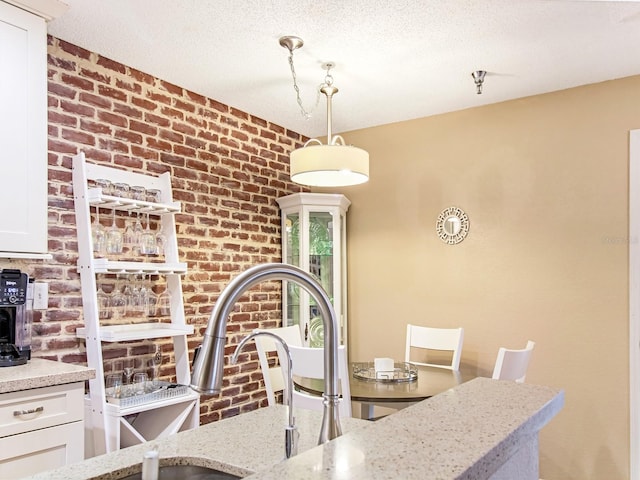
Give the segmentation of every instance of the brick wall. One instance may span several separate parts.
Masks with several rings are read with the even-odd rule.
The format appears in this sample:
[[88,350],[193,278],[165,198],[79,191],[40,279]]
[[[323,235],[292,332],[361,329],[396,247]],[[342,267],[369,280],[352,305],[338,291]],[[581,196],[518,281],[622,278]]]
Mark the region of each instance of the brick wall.
[[[288,152],[305,140],[297,133],[57,39],[48,37],[48,109],[49,247],[53,261],[5,262],[2,266],[23,268],[38,280],[48,282],[50,290],[49,310],[35,316],[33,355],[73,363],[86,363],[84,342],[75,338],[75,328],[84,324],[79,276],[76,271],[77,245],[71,179],[71,157],[82,150],[89,161],[154,175],[170,171],[175,200],[182,202],[182,213],[176,216],[180,259],[188,264],[188,272],[182,280],[187,321],[195,325],[197,333],[189,341],[191,351],[199,343],[217,295],[233,276],[254,264],[281,261],[280,216],[275,198],[303,190],[288,179]],[[223,395],[203,398],[201,413],[203,423],[267,405],[257,357],[254,349],[236,366],[226,368]],[[279,283],[269,282],[251,290],[237,306],[228,326],[228,353],[244,334],[258,327],[266,328],[278,326],[281,320]],[[148,354],[150,342],[105,345],[105,359]],[[174,372],[171,359],[162,368],[162,376],[168,380]],[[165,353],[169,355],[171,341],[162,340]]]

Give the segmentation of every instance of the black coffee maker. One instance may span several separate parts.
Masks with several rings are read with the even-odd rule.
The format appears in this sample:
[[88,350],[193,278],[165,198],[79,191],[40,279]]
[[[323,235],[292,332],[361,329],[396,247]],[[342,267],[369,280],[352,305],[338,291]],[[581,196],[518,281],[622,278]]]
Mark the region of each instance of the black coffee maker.
[[31,355],[31,333],[33,314],[33,279],[29,279],[27,274],[15,269],[2,269],[0,273],[0,367],[13,366],[26,364]]

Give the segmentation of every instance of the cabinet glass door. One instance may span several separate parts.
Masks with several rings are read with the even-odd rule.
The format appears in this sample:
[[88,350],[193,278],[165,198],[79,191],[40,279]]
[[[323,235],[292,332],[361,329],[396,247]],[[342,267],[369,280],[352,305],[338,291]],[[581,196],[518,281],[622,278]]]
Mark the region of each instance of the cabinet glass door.
[[[300,241],[301,241],[299,228],[300,226],[300,217],[298,213],[285,214],[285,226],[283,236],[283,259],[284,263],[300,267]],[[286,292],[286,297],[283,308],[285,317],[283,322],[283,326],[300,325],[300,287],[296,284],[284,281],[283,288]]]
[[[327,212],[309,212],[308,236],[309,240],[309,254],[308,258],[309,272],[317,278],[334,305],[333,237],[333,222],[332,215]],[[308,339],[310,347],[323,347],[324,334],[323,324],[315,300],[309,299],[309,326]]]

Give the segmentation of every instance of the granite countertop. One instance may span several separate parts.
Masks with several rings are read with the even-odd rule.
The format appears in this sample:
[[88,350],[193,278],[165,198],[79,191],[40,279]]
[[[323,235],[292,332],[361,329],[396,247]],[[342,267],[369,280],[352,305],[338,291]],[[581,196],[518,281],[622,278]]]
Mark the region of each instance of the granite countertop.
[[0,394],[5,393],[49,386],[84,381],[95,377],[95,369],[82,366],[39,358],[32,358],[27,364],[16,366],[0,368]]
[[131,447],[31,477],[35,479],[63,480],[114,479],[138,470],[144,451],[157,446],[163,463],[175,463],[180,460],[217,469],[253,479],[357,479],[367,480],[427,478],[456,479],[485,479],[492,475],[527,442],[533,441],[537,460],[537,432],[559,412],[564,402],[563,391],[549,387],[477,378],[450,390],[374,422],[355,419],[342,419],[343,436],[320,446],[315,446],[320,428],[321,412],[295,410],[296,420],[301,435],[299,455],[283,462],[284,427],[287,417],[287,407],[277,406],[260,409],[174,435],[166,439]]
[[[288,421],[288,410],[283,404],[259,409],[176,434],[162,440],[153,441],[119,450],[115,452],[95,457],[48,472],[41,473],[29,478],[33,479],[62,480],[83,480],[95,478],[102,480],[115,479],[128,474],[140,471],[140,464],[145,452],[157,445],[162,464],[175,464],[187,461],[191,464],[211,467],[230,473],[245,477],[283,461],[284,457],[284,428]],[[300,435],[298,447],[299,452],[316,447],[322,418],[322,411],[295,410],[295,421]],[[365,420],[347,418],[341,420],[343,434],[362,427],[368,427],[371,423]]]

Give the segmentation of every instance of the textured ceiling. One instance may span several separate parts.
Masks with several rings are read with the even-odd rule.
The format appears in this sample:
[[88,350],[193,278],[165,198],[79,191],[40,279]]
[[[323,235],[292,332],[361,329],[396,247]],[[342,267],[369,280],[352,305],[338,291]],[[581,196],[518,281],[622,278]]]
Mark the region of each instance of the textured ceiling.
[[[332,60],[334,84],[340,91],[333,99],[333,129],[335,133],[421,117],[633,75],[640,74],[640,1],[491,0],[63,0],[71,6],[66,13],[49,24],[49,34],[311,137],[326,135],[326,103],[323,96],[316,107],[316,89],[326,76],[321,64]],[[310,119],[304,119],[297,104],[285,48],[277,42],[282,35],[298,35],[306,44],[293,54],[303,105],[314,114]],[[483,94],[477,96],[471,73],[476,70],[487,70]]]

